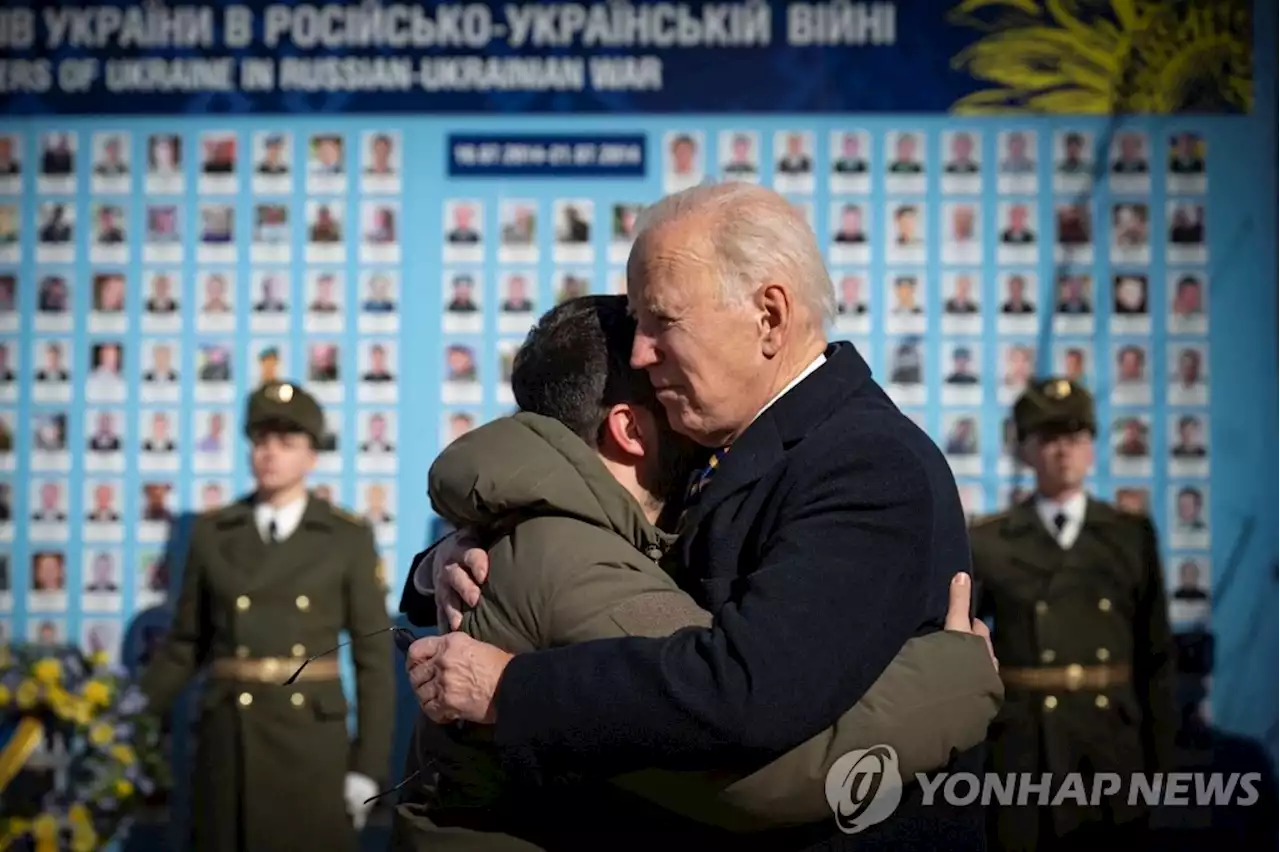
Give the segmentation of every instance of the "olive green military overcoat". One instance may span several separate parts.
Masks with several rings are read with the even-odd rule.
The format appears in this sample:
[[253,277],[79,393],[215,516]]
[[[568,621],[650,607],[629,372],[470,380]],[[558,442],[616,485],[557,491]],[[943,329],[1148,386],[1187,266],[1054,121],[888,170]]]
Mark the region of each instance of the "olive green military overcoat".
[[[1006,684],[1005,701],[989,732],[991,770],[1000,773],[1052,773],[1058,785],[1068,773],[1170,771],[1177,722],[1173,697],[1174,656],[1156,532],[1148,517],[1126,514],[1101,501],[1089,499],[1079,537],[1065,550],[1045,527],[1031,500],[974,523],[971,534],[980,616],[993,618],[993,643]],[[995,845],[1001,850],[1035,849],[1042,830],[1060,838],[1088,823],[1128,823],[1143,814],[1121,796],[1100,807],[1063,805],[1046,812],[1036,807],[989,807]],[[1073,688],[1013,686],[1014,670],[1041,669],[1065,672],[1069,666],[1079,671],[1130,671],[1121,681],[1102,686],[1078,684]],[[1040,819],[1051,819],[1052,825],[1041,826]]]
[[[358,733],[353,741],[347,730],[348,705],[340,680],[309,680],[283,686],[291,670],[257,683],[210,676],[200,699],[194,785],[194,849],[200,852],[347,852],[357,849],[357,836],[346,813],[343,791],[345,773],[352,770],[385,784],[390,752],[394,690],[392,641],[389,633],[356,642],[351,648],[357,689]],[[311,496],[296,531],[281,543],[266,544],[255,525],[251,497],[202,515],[195,524],[171,632],[143,676],[142,686],[156,712],[165,713],[194,674],[219,659],[302,658],[337,646],[343,629],[355,636],[389,626],[372,530],[366,522]]]

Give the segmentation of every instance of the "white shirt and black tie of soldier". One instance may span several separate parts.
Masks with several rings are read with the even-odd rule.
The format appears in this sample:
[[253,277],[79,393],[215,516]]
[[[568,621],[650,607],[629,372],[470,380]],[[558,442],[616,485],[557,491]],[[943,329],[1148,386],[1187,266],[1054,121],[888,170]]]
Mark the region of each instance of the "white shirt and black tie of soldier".
[[1046,529],[1063,550],[1070,549],[1077,539],[1083,527],[1087,506],[1087,496],[1081,491],[1062,501],[1056,501],[1039,494],[1035,500],[1036,512]]
[[266,503],[258,503],[254,509],[255,524],[265,543],[270,544],[281,543],[290,537],[300,524],[302,516],[306,508],[308,498],[303,496],[281,506],[276,506]]

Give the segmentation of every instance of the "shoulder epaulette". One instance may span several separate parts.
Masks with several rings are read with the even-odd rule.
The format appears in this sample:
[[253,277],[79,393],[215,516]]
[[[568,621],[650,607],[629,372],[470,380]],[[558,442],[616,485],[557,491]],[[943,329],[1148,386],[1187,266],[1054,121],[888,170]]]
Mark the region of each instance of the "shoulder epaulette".
[[1008,510],[982,516],[972,519],[970,526],[971,529],[985,528],[1008,517]]
[[356,526],[366,526],[367,522],[365,518],[355,513],[331,503],[329,506],[331,511],[335,517]]
[[209,521],[217,521],[241,512],[246,508],[242,500],[234,500],[225,504],[205,510],[198,515],[198,519],[203,519]]

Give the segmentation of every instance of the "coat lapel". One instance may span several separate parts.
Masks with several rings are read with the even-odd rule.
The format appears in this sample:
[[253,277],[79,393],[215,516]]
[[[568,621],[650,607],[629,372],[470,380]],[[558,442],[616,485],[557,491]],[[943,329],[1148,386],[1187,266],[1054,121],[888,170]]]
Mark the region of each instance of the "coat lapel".
[[[1011,540],[1024,539],[1037,545],[1036,552],[1052,547],[1053,552],[1062,549],[1045,528],[1036,511],[1033,497],[1023,500],[1009,510],[1003,525],[1004,537]],[[1039,572],[1047,572],[1051,570],[1051,565],[1042,559],[1025,559],[1019,555],[1025,548],[1011,547],[1010,551],[1012,560],[1021,566]]]
[[245,590],[251,592],[291,575],[330,554],[332,543],[333,520],[326,504],[322,501],[309,496],[307,506],[296,530],[284,541],[274,545],[265,544],[252,521],[252,510],[249,514],[248,533],[236,536],[237,554],[242,554],[249,560],[245,564]]
[[253,518],[253,497],[248,495],[222,511],[217,522],[219,545],[218,549],[223,562],[239,575],[242,587],[252,581],[267,555],[267,548],[256,528]]

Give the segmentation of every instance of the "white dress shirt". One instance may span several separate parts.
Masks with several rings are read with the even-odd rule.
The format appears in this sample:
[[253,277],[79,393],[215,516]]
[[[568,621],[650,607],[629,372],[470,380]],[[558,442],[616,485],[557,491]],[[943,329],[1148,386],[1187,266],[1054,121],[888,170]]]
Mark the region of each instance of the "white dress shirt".
[[[422,594],[427,595],[434,594],[432,571],[432,561],[433,552],[429,551],[413,566],[412,575],[415,588]],[[752,422],[756,419],[788,392],[825,363],[825,354],[819,354],[810,364],[776,395],[758,412]]]
[[300,523],[309,498],[305,495],[281,506],[276,506],[263,502],[257,503],[254,508],[255,524],[264,542],[271,542],[270,530],[271,525],[274,521],[277,541],[284,541],[296,530]]
[[[1087,507],[1087,495],[1083,492],[1078,492],[1061,503],[1039,495],[1035,499],[1035,508],[1046,529],[1058,542],[1063,549],[1069,549],[1075,542],[1083,526]],[[1060,515],[1066,520],[1060,533],[1055,523],[1055,518]]]
[[752,423],[756,419],[788,392],[823,365],[826,361],[825,354],[819,354],[809,365],[776,395],[758,412]]

